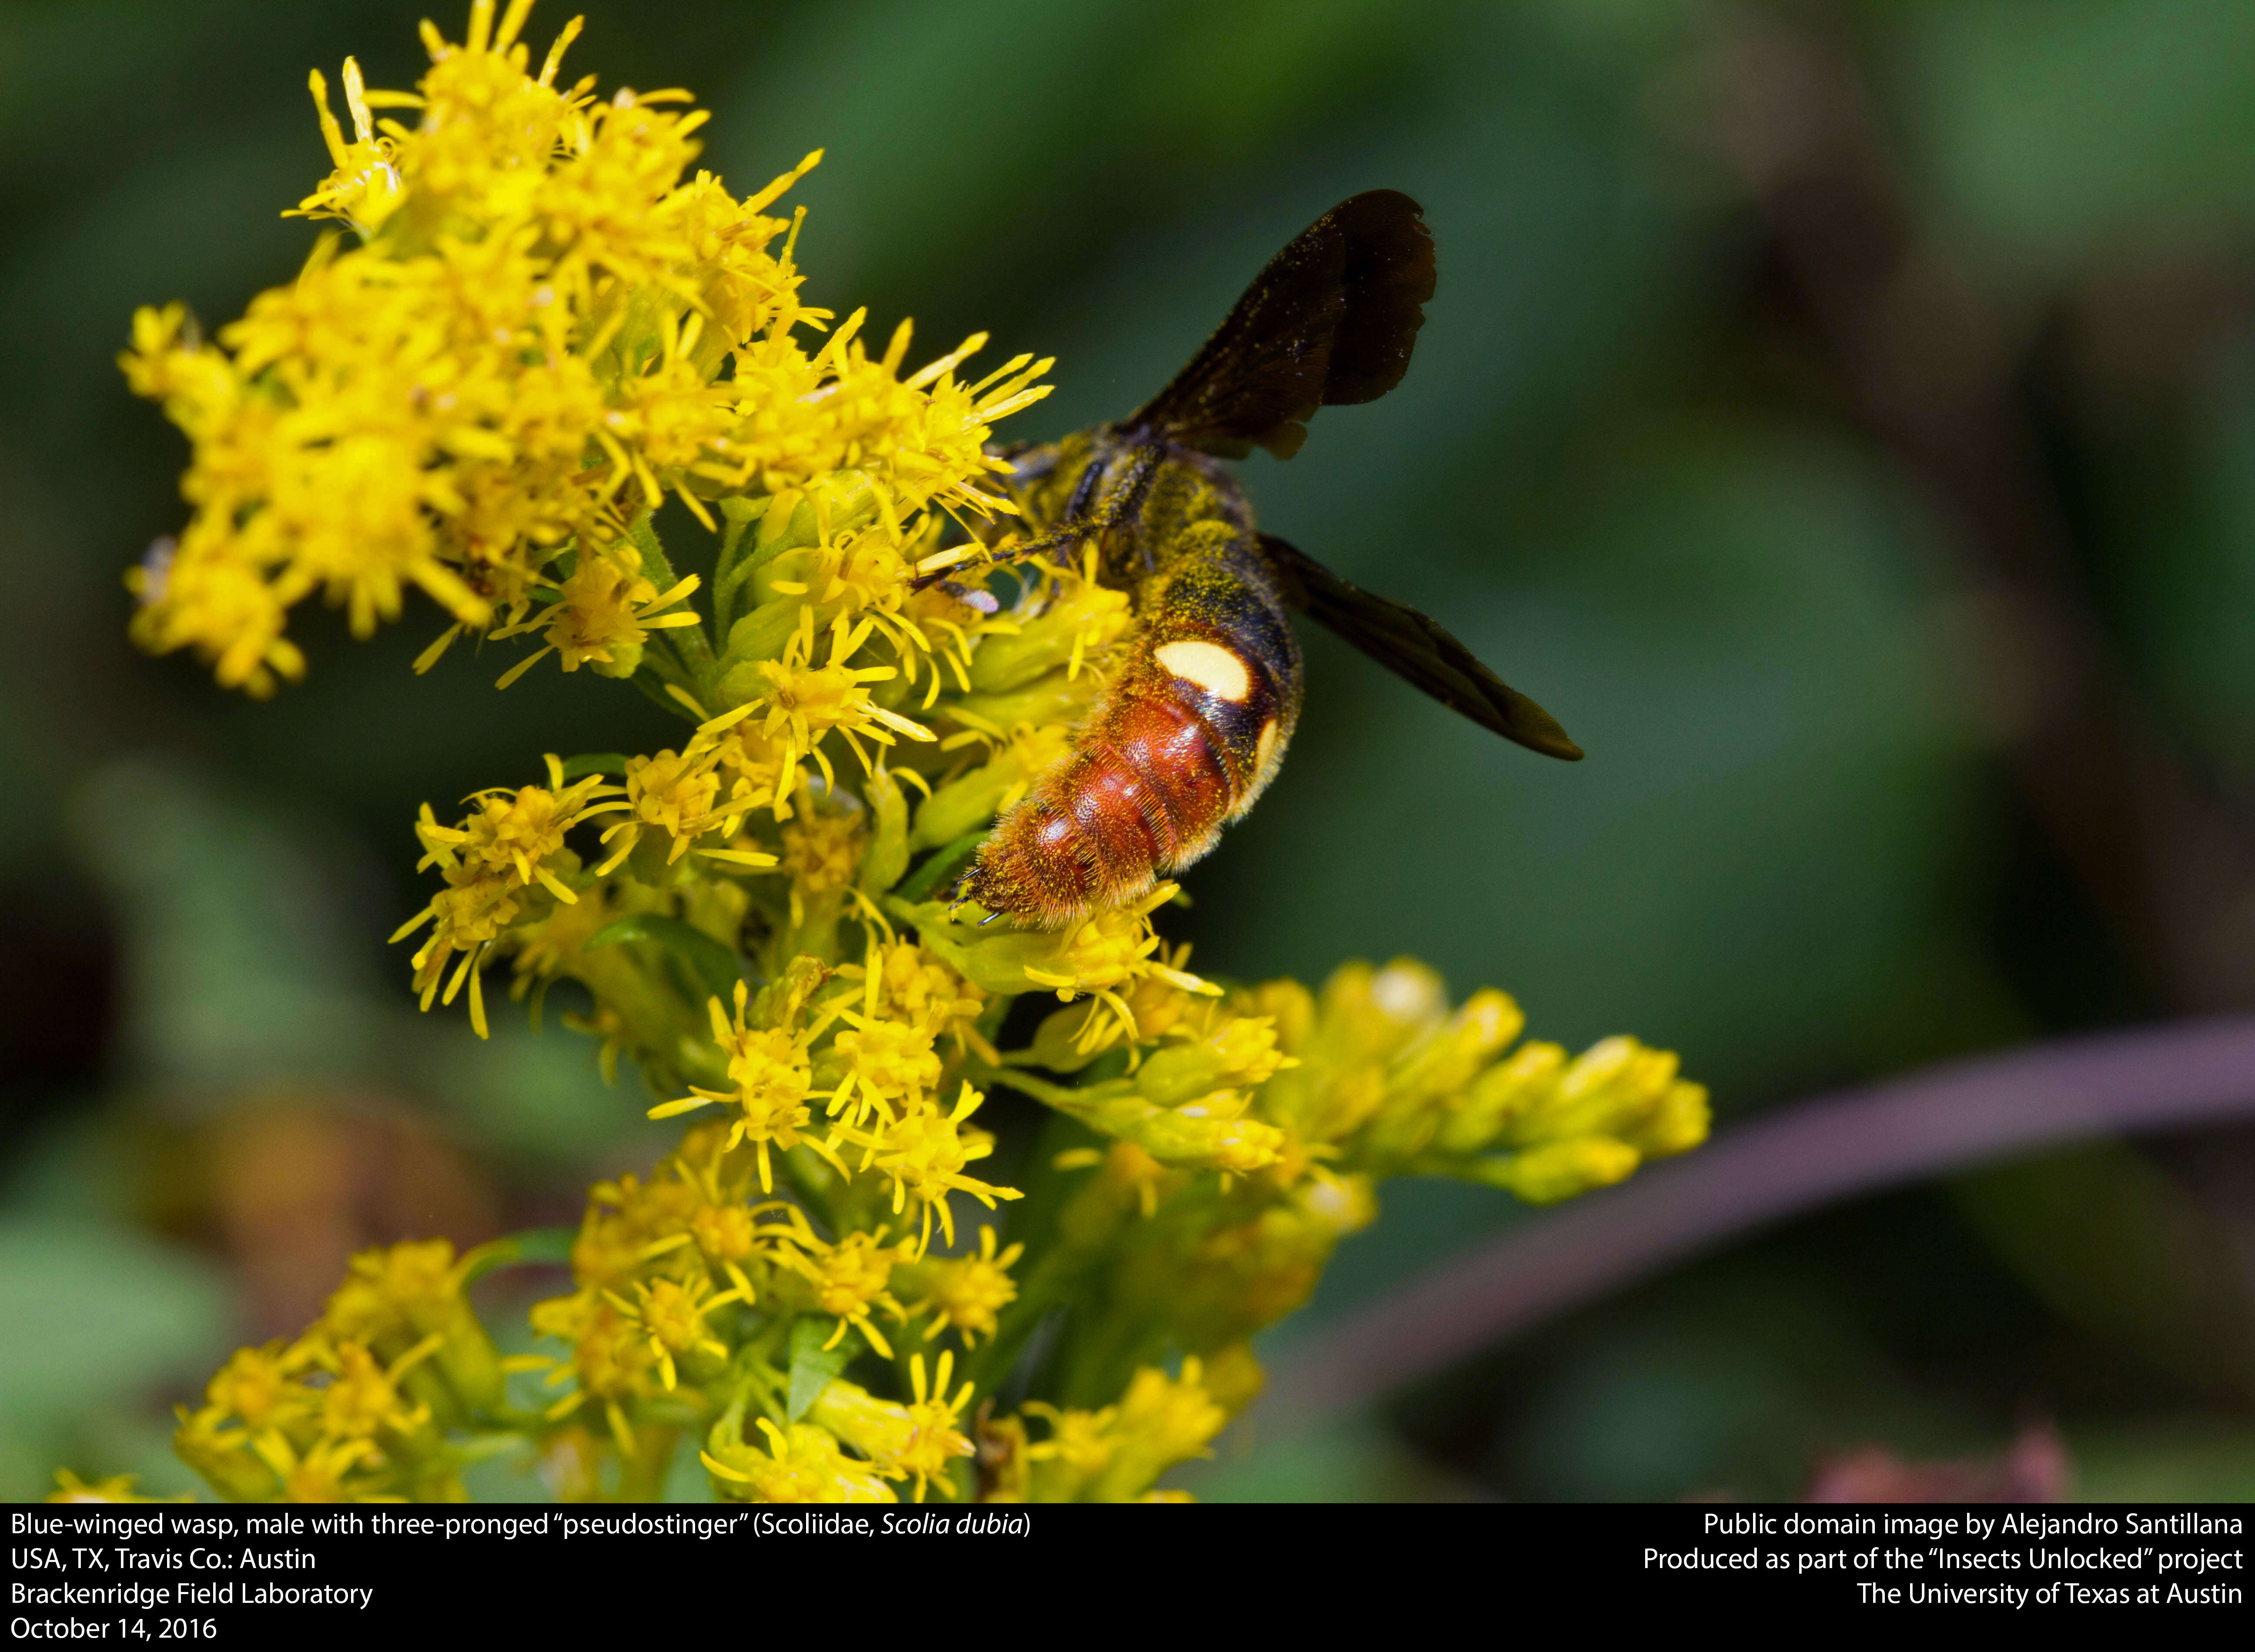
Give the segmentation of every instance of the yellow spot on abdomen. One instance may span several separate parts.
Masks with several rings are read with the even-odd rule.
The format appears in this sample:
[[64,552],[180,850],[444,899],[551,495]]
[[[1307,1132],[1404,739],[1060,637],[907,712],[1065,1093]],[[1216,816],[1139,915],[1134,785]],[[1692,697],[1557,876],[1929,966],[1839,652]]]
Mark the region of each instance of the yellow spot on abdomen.
[[1256,776],[1266,776],[1275,757],[1279,733],[1277,721],[1272,717],[1263,724],[1258,737],[1255,757],[1254,772]]
[[1251,685],[1249,671],[1243,660],[1228,649],[1209,642],[1192,640],[1169,643],[1155,650],[1155,659],[1170,674],[1217,697],[1233,703],[1243,703],[1248,696]]

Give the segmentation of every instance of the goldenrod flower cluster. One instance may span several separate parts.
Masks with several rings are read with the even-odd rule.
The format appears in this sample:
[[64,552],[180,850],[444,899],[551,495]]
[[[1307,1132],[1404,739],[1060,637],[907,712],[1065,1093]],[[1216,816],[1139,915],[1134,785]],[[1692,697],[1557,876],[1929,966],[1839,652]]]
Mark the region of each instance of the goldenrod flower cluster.
[[496,1413],[503,1399],[503,1371],[492,1344],[463,1297],[465,1281],[500,1256],[493,1251],[457,1259],[448,1241],[405,1243],[359,1255],[319,1322],[293,1341],[239,1350],[210,1381],[200,1409],[182,1408],[174,1445],[181,1456],[221,1496],[236,1501],[460,1500],[460,1469],[475,1457],[466,1431]]
[[558,83],[575,21],[534,69],[520,33],[530,5],[514,0],[498,23],[481,0],[459,46],[424,25],[433,65],[415,94],[370,92],[349,60],[341,78],[351,135],[338,123],[320,74],[312,85],[334,167],[299,210],[348,227],[322,239],[296,283],[261,295],[244,317],[204,340],[178,305],[137,313],[124,368],[136,391],[160,401],[195,445],[183,490],[194,511],[179,539],[138,571],[136,638],[158,652],[188,646],[214,663],[221,681],[263,693],[305,666],[285,632],[287,609],[316,592],[346,608],[359,635],[398,615],[408,587],[426,591],[461,629],[540,635],[565,667],[631,676],[655,630],[692,622],[674,607],[692,586],[663,576],[629,534],[636,517],[672,496],[709,524],[726,496],[811,507],[825,545],[868,576],[933,504],[987,508],[985,427],[1031,394],[1024,359],[971,386],[952,376],[979,341],[903,378],[908,329],[873,356],[854,316],[810,350],[799,334],[832,319],[800,306],[788,220],[767,213],[818,153],[740,201],[706,172],[685,176],[705,116],[677,89],[597,96],[592,78]]
[[[688,1134],[660,1164],[594,1188],[571,1253],[573,1288],[532,1310],[545,1353],[502,1366],[461,1295],[469,1276],[514,1255],[507,1242],[458,1262],[441,1241],[369,1254],[304,1338],[236,1354],[180,1427],[180,1451],[225,1497],[446,1497],[479,1454],[525,1453],[562,1497],[652,1497],[692,1452],[721,1496],[755,1500],[1137,1499],[1209,1443],[1261,1385],[1249,1339],[1304,1300],[1338,1241],[1373,1219],[1385,1177],[1465,1177],[1542,1203],[1602,1185],[1704,1137],[1706,1099],[1665,1054],[1617,1038],[1577,1056],[1530,1042],[1510,998],[1484,991],[1455,1009],[1422,967],[1348,965],[1316,994],[1289,980],[1232,990],[1198,977],[1153,926],[1174,887],[1056,932],[957,924],[946,894],[994,819],[1064,755],[1136,623],[1126,597],[1071,561],[915,589],[907,573],[951,531],[1000,538],[1014,510],[988,446],[994,423],[1044,393],[1026,355],[966,383],[958,372],[983,339],[910,372],[905,323],[879,355],[799,299],[796,222],[766,214],[807,163],[743,201],[699,172],[686,97],[558,83],[572,25],[537,67],[519,37],[530,4],[477,2],[462,43],[426,32],[433,65],[415,95],[371,93],[346,66],[350,136],[320,107],[336,167],[302,209],[344,223],[297,282],[204,343],[178,310],[141,314],[126,369],[193,437],[189,527],[136,577],[144,645],[198,650],[226,682],[263,692],[303,665],[283,634],[286,609],[320,590],[366,629],[419,586],[448,628],[523,650],[502,685],[548,660],[628,680],[683,719],[676,742],[651,754],[549,754],[532,778],[415,824],[437,889],[403,931],[424,1008],[461,998],[481,1036],[488,970],[538,1013],[555,992],[611,1074],[624,1057]],[[1047,1133],[1006,1147],[982,1123],[998,1086],[1046,1104]],[[691,571],[660,545],[652,512],[675,499],[711,531]]]

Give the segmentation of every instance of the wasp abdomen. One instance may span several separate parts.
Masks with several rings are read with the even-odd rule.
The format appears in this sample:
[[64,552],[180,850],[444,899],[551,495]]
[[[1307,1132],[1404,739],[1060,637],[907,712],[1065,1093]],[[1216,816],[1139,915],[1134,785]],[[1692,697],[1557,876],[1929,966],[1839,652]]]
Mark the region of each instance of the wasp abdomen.
[[1129,661],[1064,759],[1002,818],[960,889],[964,897],[1036,924],[1059,925],[1149,890],[1158,874],[1187,866],[1212,848],[1223,826],[1248,809],[1278,764],[1300,707],[1302,664],[1275,580],[1249,537],[1233,531],[1193,533],[1139,593],[1138,609],[1146,618]]

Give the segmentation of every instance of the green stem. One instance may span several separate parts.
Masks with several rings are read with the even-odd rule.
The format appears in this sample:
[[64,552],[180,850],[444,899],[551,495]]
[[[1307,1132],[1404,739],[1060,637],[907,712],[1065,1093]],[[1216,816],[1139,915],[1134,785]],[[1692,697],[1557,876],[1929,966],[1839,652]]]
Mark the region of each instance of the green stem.
[[713,589],[714,636],[726,640],[730,632],[737,594],[750,570],[738,566],[747,540],[757,523],[764,517],[768,500],[751,501],[727,500],[721,503],[728,522],[715,566]]
[[[693,724],[700,721],[689,708],[666,692],[667,672],[661,668],[659,657],[646,650],[641,664],[629,680],[650,699],[672,714]],[[670,668],[676,679],[680,676],[679,666],[668,662]]]
[[[650,633],[650,642],[658,647],[645,646],[645,657],[664,672],[664,663],[672,663],[684,677],[683,686],[709,706],[712,699],[714,656],[701,615],[695,626],[668,628],[661,634]],[[650,513],[644,511],[629,526],[629,538],[642,555],[643,577],[650,579],[660,591],[671,589],[679,578],[662,547]],[[696,613],[694,600],[685,600],[680,611]]]

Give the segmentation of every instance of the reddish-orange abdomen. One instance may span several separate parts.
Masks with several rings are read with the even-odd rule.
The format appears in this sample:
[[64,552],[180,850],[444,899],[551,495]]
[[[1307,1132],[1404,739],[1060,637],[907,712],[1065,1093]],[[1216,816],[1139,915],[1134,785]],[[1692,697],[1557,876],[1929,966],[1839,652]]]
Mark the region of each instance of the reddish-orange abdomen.
[[1238,790],[1198,715],[1169,693],[1163,682],[1118,687],[1106,707],[1083,730],[1073,749],[999,825],[962,891],[964,896],[1041,924],[1056,925],[1133,898],[1152,887],[1156,870],[1186,863],[1209,847],[1229,813]]

